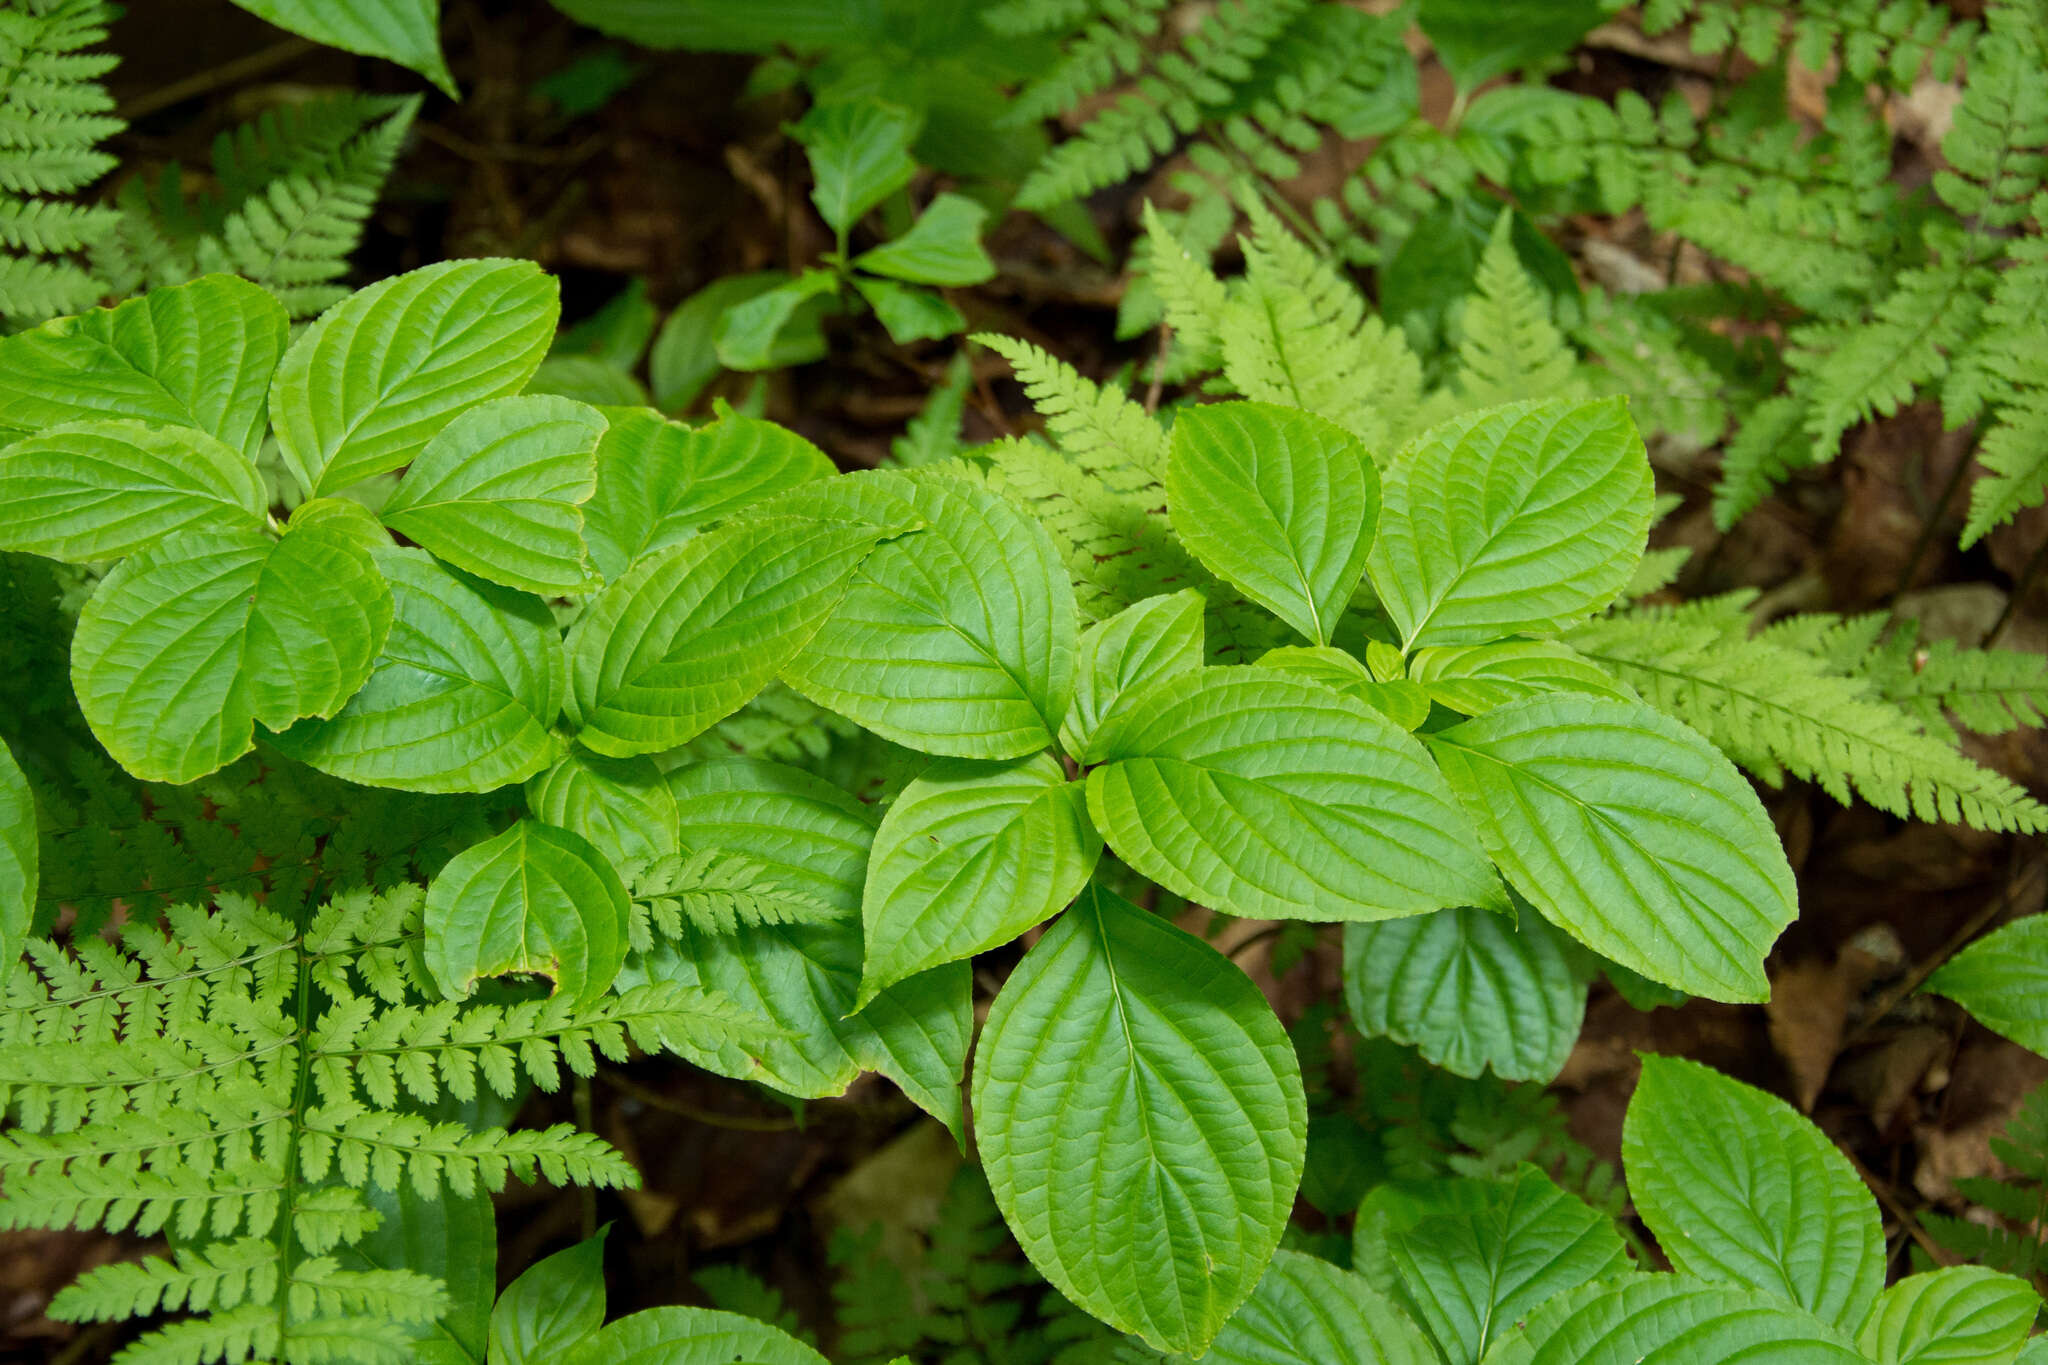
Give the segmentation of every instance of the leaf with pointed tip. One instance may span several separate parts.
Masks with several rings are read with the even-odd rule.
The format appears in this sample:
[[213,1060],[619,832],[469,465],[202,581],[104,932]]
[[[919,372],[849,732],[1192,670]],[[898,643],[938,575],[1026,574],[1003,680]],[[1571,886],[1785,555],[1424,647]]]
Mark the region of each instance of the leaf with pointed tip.
[[615,758],[669,749],[688,741],[753,698],[806,645],[840,601],[855,570],[894,529],[784,517],[766,517],[724,526],[648,557],[594,599],[568,635],[571,685],[566,711],[582,744]]
[[492,585],[441,565],[421,550],[387,549],[376,561],[390,583],[396,610],[391,632],[364,688],[331,720],[302,722],[272,741],[281,752],[336,776],[366,785],[434,792],[487,791],[532,777],[557,760],[561,746],[551,732],[566,689],[566,669],[558,630],[545,604],[533,596]]
[[596,490],[583,507],[586,537],[592,559],[608,581],[617,579],[642,557],[688,538],[704,526],[727,517],[781,490],[836,474],[831,461],[808,440],[774,423],[729,413],[708,425],[694,428],[665,420],[649,409],[609,413],[611,424],[596,449]]
[[531,262],[495,259],[445,261],[380,281],[348,297],[323,314],[287,351],[270,387],[270,413],[283,460],[309,495],[330,493],[407,464],[454,416],[476,403],[516,393],[535,372],[552,342],[560,307],[556,283]]
[[875,827],[873,814],[858,801],[818,778],[786,766],[749,759],[730,759],[688,766],[671,775],[679,841],[690,848],[713,848],[745,856],[791,890],[843,912],[838,920],[810,924],[740,925],[730,934],[711,935],[685,923],[683,935],[630,958],[619,979],[626,985],[658,980],[715,991],[776,1028],[773,1035],[746,1034],[683,1054],[708,1069],[810,1098],[841,1094],[861,1070],[879,1070],[959,1136],[963,1128],[960,1086],[972,1024],[969,967],[963,962],[922,974],[885,991],[855,1014],[862,963],[860,908],[863,876]]
[[1884,1291],[1860,1330],[1859,1347],[1877,1365],[2010,1365],[2027,1339],[2043,1300],[2026,1281],[1979,1266],[1953,1266],[1908,1276]]
[[977,1138],[992,1191],[1019,1243],[1046,1278],[1079,1306],[1160,1349],[1200,1354],[1258,1284],[1287,1222],[1304,1163],[1306,1106],[1295,1052],[1265,998],[1235,966],[1207,945],[1094,885],[1021,961],[993,1005],[977,1048],[972,1086]]
[[1494,406],[1441,424],[1413,442],[1385,475],[1384,506],[1370,561],[1371,582],[1408,647],[1475,642],[1563,628],[1608,604],[1626,585],[1647,543],[1654,491],[1648,457],[1621,398],[1581,402],[1554,400]]
[[1379,476],[1369,453],[1343,428],[1305,412],[1252,401],[1201,405],[1185,410],[1174,424],[1166,483],[1174,530],[1204,566],[1270,610],[1315,644],[1327,644],[1364,573],[1380,508]]
[[608,1226],[591,1237],[531,1265],[500,1294],[490,1316],[489,1353],[493,1365],[552,1365],[560,1353],[580,1345],[604,1324],[606,1301],[603,1249]]
[[567,1359],[564,1365],[829,1365],[823,1356],[777,1328],[734,1313],[690,1307],[649,1308],[617,1319],[583,1342]]
[[527,807],[536,818],[582,836],[618,866],[631,861],[648,861],[677,851],[677,807],[665,774],[653,759],[643,756],[619,759],[608,758],[574,747],[544,772],[526,783]]
[[1409,664],[1409,677],[1425,689],[1429,699],[1470,717],[1516,701],[1552,692],[1581,692],[1633,700],[1630,690],[1608,672],[1564,645],[1551,641],[1513,640],[1474,645],[1430,647],[1416,651]]
[[903,525],[923,522],[929,529],[884,545],[861,566],[843,600],[808,645],[783,671],[783,680],[812,700],[900,744],[933,754],[988,759],[1018,758],[1051,745],[1070,698],[1079,620],[1067,571],[1042,524],[991,490],[935,466],[917,477],[879,471],[784,494],[774,509]]
[[555,991],[587,1004],[609,989],[626,955],[631,910],[625,889],[608,860],[579,835],[526,818],[500,834],[455,856],[430,883],[424,908],[426,966],[447,999],[465,999],[480,978],[535,973],[552,979]]
[[155,546],[180,533],[246,534],[263,530],[267,508],[262,481],[253,464],[228,446],[197,430],[116,420],[75,423],[48,428],[0,449],[0,504],[9,510],[0,521],[0,548],[77,563],[120,558]]
[[4,989],[15,964],[19,960],[31,930],[37,896],[39,847],[36,807],[31,788],[6,743],[0,741],[0,991]]
[[1482,1365],[1740,1365],[1869,1365],[1838,1331],[1795,1306],[1752,1291],[1704,1281],[1685,1274],[1635,1274],[1558,1296],[1532,1313],[1525,1327],[1503,1336]]
[[1594,950],[1650,978],[1697,995],[1732,1001],[1761,1001],[1769,995],[1762,958],[1796,914],[1796,887],[1775,829],[1747,780],[1698,733],[1640,703],[1576,694],[1555,694],[1514,703],[1424,738],[1479,829],[1481,841],[1517,891],[1549,919]]
[[1424,915],[1345,927],[1343,966],[1346,998],[1354,1024],[1368,1037],[1383,1036],[1417,1048],[1425,1059],[1462,1076],[1476,1077],[1489,1068],[1502,1079],[1551,1081],[1561,1070],[1579,1036],[1587,999],[1587,982],[1571,942],[1534,912],[1515,920],[1495,912],[1461,906]]
[[908,345],[914,341],[944,338],[964,330],[965,318],[950,302],[933,290],[876,277],[855,275],[851,280],[858,294],[872,307],[893,341],[900,345]]
[[1187,898],[1245,917],[1332,920],[1385,918],[1463,904],[1504,904],[1498,883],[1481,856],[1459,807],[1416,741],[1383,716],[1318,684],[1255,667],[1201,670],[1151,686],[1098,735],[1096,750],[1106,761],[1088,775],[1089,812],[1110,845],[1133,868]]
[[1255,662],[1260,667],[1307,678],[1360,701],[1384,715],[1406,731],[1413,732],[1427,720],[1430,710],[1430,697],[1420,686],[1401,677],[1383,681],[1376,679],[1363,663],[1349,653],[1331,646],[1282,646],[1265,652]]
[[1092,761],[1091,740],[1104,723],[1148,683],[1201,667],[1204,656],[1203,597],[1195,589],[1184,589],[1176,593],[1142,599],[1105,620],[1092,624],[1079,636],[1072,701],[1058,733],[1061,748],[1084,764]]
[[484,1365],[488,1355],[490,1318],[497,1291],[497,1242],[494,1209],[490,1196],[480,1189],[463,1196],[444,1189],[426,1197],[407,1181],[394,1191],[371,1184],[359,1193],[381,1220],[365,1238],[337,1247],[332,1254],[346,1268],[376,1271],[409,1270],[442,1280],[448,1289],[449,1309],[437,1321],[415,1326],[410,1359],[416,1365]]
[[234,0],[241,7],[293,33],[350,52],[390,60],[426,78],[451,99],[460,97],[442,55],[438,34],[439,0]]
[[131,773],[147,780],[189,783],[251,750],[255,723],[280,731],[302,717],[333,716],[366,681],[393,621],[393,595],[368,552],[346,535],[316,526],[291,529],[277,542],[257,531],[181,533],[115,566],[81,613],[72,645],[72,683],[87,721],[106,750]]
[[1864,1320],[1883,1287],[1887,1248],[1874,1200],[1852,1166],[1819,1129],[1783,1101],[1691,1061],[1647,1055],[1623,1128],[1623,1159],[1633,1201],[1675,1269],[1684,1273],[1750,1287],[1801,1306],[1824,1321],[1852,1329]]
[[870,97],[830,100],[817,104],[790,132],[808,151],[814,178],[812,199],[828,225],[837,233],[844,235],[870,208],[907,183],[917,168],[909,150],[917,132],[917,118],[909,110]]
[[1283,1250],[1278,1251],[1249,1301],[1223,1326],[1205,1360],[1221,1365],[1439,1365],[1435,1350],[1402,1310],[1371,1287],[1362,1277],[1309,1255]]
[[115,307],[59,319],[0,340],[0,427],[31,431],[73,422],[115,418],[193,429],[218,439],[253,465],[265,432],[266,391],[289,339],[289,320],[281,303],[256,285],[232,276],[209,275],[185,284],[155,289]]
[[854,258],[852,265],[858,270],[916,284],[943,286],[966,286],[986,282],[996,274],[995,267],[980,243],[980,230],[988,211],[979,203],[960,194],[944,193],[936,196],[907,232]]
[[820,319],[838,306],[839,276],[828,269],[807,269],[797,276],[729,306],[715,326],[715,352],[719,364],[741,371],[784,368],[824,358],[827,346]]
[[584,545],[581,504],[595,488],[594,450],[607,425],[603,415],[588,405],[561,397],[528,395],[493,400],[464,411],[428,441],[382,509],[383,522],[443,560],[489,581],[547,596],[581,592],[596,585]]
[[898,796],[882,820],[868,866],[863,905],[866,948],[862,1004],[882,988],[933,967],[999,946],[1064,909],[1093,873],[1102,845],[1087,817],[1083,783],[1069,780],[1057,759],[1042,753],[1004,764],[942,759],[934,762]]
[[1385,1238],[1370,1254],[1390,1264],[1399,1281],[1402,1300],[1426,1328],[1451,1365],[1474,1365],[1512,1325],[1556,1296],[1629,1268],[1628,1252],[1612,1220],[1561,1189],[1535,1167],[1524,1166],[1505,1179],[1450,1181],[1429,1192],[1429,1201],[1406,1216],[1372,1222],[1360,1219],[1359,1238]]
[[2048,1055],[2048,915],[2034,915],[2016,921],[1972,944],[1941,967],[1926,983],[1925,989],[1955,1001],[1987,1027],[2037,1053]]

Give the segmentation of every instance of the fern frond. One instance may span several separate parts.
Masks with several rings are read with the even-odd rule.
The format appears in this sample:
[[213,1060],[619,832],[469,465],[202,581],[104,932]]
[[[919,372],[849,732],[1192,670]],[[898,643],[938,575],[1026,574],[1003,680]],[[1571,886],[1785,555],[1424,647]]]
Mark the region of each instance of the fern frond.
[[1172,329],[1174,348],[1183,371],[1200,374],[1221,368],[1221,324],[1229,303],[1228,290],[1211,269],[1176,238],[1157,208],[1148,200],[1143,206],[1145,241],[1144,273],[1159,298],[1165,323]]
[[782,884],[771,871],[745,856],[707,848],[667,855],[640,869],[631,884],[636,913],[647,916],[663,935],[673,938],[683,936],[685,925],[711,935],[730,934],[742,925],[815,924],[843,918],[844,911],[796,888]]
[[[1080,18],[1093,17],[1083,31],[1068,40],[1057,63],[1018,94],[1005,114],[1006,123],[1024,124],[1058,116],[1105,89],[1121,77],[1133,75],[1143,67],[1149,41],[1157,34],[1169,0],[1089,0]],[[1033,0],[1029,8],[1017,3],[1001,7],[1009,12],[993,24],[1001,32],[1006,21],[1011,32],[1044,31],[1061,25],[1057,11],[1045,5],[1045,0]],[[1070,12],[1082,7],[1070,0],[1057,8]]]
[[1652,0],[1643,10],[1643,30],[1653,36],[1690,22],[1690,45],[1697,54],[1720,54],[1732,46],[1759,65],[1768,65],[1787,49],[1805,68],[1819,72],[1838,59],[1846,73],[1861,83],[1883,77],[1900,89],[1909,86],[1924,69],[1937,78],[1947,78],[1970,49],[1979,26],[1956,19],[1947,6],[1927,0]]
[[1795,471],[1816,464],[1815,448],[1808,432],[1808,406],[1801,397],[1782,395],[1761,402],[1749,413],[1723,451],[1720,478],[1714,490],[1713,514],[1716,527],[1725,532]]
[[1616,296],[1597,289],[1586,292],[1586,316],[1573,334],[1597,364],[1584,377],[1598,391],[1628,396],[1632,417],[1645,436],[1689,454],[1718,444],[1731,415],[1723,381],[1711,363],[1688,345],[1681,327],[1667,315],[1632,296]]
[[1063,454],[1078,466],[1093,473],[1107,488],[1120,493],[1158,494],[1162,503],[1169,439],[1157,421],[1121,392],[1081,377],[1073,368],[1031,343],[984,333],[975,338],[1008,360]]
[[1458,387],[1466,402],[1474,407],[1534,398],[1583,396],[1586,390],[1577,375],[1578,361],[1562,333],[1552,322],[1548,305],[1524,270],[1510,238],[1511,212],[1503,209],[1481,258],[1473,296],[1465,303],[1460,330]]
[[1294,406],[1318,414],[1353,432],[1381,462],[1391,457],[1414,424],[1422,398],[1422,367],[1401,333],[1367,312],[1363,298],[1348,281],[1265,212],[1253,209],[1251,233],[1244,242],[1247,270],[1244,294],[1226,309],[1220,338],[1224,371],[1229,385],[1244,397]]
[[50,1303],[50,1315],[61,1321],[114,1321],[166,1311],[225,1311],[246,1301],[267,1302],[275,1297],[280,1267],[272,1243],[260,1237],[245,1237],[200,1247],[174,1249],[170,1259],[151,1255],[138,1262],[115,1263],[90,1270],[59,1292]]
[[1973,483],[1970,510],[1961,544],[1969,546],[2026,508],[2039,506],[2048,494],[2048,387],[2029,391],[1999,411],[2000,421],[1984,437],[1975,453],[1987,474]]
[[1885,699],[1915,715],[1923,725],[1938,732],[1946,728],[1945,712],[1967,729],[1985,735],[2002,734],[2019,727],[2038,727],[2048,722],[2048,659],[2030,652],[1964,648],[1947,639],[1914,646],[1914,631],[1904,626],[1897,634],[1905,648],[1880,651],[1861,671]]
[[1924,732],[1913,716],[1884,702],[1864,680],[1832,674],[1819,659],[1761,640],[1733,637],[1727,630],[1697,627],[1680,618],[1631,610],[1576,628],[1564,640],[1629,683],[1648,701],[1695,728],[1735,760],[1768,782],[1779,783],[1786,773],[1816,783],[1844,805],[1856,796],[1896,816],[1962,822],[1981,829],[2035,832],[2048,828],[2048,811],[2006,778],[1976,765],[1941,740]]
[[1935,173],[1935,193],[1979,233],[2014,227],[2030,216],[2029,201],[2048,184],[2048,93],[2039,78],[2048,38],[2024,17],[2025,6],[2005,5],[1992,8],[1993,30],[1975,47],[1951,128],[1941,145],[1946,168]]

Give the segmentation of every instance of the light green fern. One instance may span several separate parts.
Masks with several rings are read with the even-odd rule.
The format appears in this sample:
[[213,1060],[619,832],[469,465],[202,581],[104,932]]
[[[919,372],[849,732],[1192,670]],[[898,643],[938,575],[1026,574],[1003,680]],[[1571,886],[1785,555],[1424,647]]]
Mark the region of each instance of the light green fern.
[[636,869],[631,885],[636,917],[635,947],[650,947],[649,927],[671,938],[683,936],[686,926],[710,935],[731,934],[738,925],[818,923],[842,917],[842,911],[797,889],[780,884],[770,871],[742,855],[703,849],[664,856]]

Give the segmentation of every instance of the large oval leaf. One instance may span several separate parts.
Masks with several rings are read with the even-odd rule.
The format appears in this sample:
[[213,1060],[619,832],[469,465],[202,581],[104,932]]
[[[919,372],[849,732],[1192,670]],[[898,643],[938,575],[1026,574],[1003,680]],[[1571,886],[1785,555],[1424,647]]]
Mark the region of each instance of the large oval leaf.
[[1579,1034],[1586,1006],[1587,980],[1575,961],[1571,942],[1535,913],[1525,914],[1519,923],[1497,912],[1461,907],[1423,915],[1345,927],[1343,968],[1346,998],[1354,1024],[1367,1036],[1384,1036],[1417,1048],[1424,1058],[1457,1074],[1476,1077],[1489,1068],[1502,1078],[1548,1082],[1562,1069]]
[[1627,583],[1646,545],[1654,489],[1646,452],[1621,398],[1585,402],[1547,401],[1496,406],[1447,422],[1418,438],[1385,475],[1383,512],[1370,563],[1372,584],[1408,646],[1485,641],[1516,633],[1538,633],[1572,624],[1611,601]]
[[667,777],[653,759],[644,756],[622,759],[605,758],[575,747],[526,785],[527,807],[536,818],[583,836],[616,864],[651,860],[676,852],[678,811]]
[[1276,614],[1314,643],[1327,645],[1364,572],[1379,512],[1379,477],[1369,453],[1343,428],[1306,412],[1261,403],[1237,402],[1197,406],[1182,413],[1174,424],[1166,483],[1175,532],[1206,567]]
[[21,955],[32,928],[38,887],[39,845],[35,802],[31,788],[7,745],[0,741],[0,991],[5,988],[8,977]]
[[567,1359],[567,1365],[830,1365],[823,1356],[778,1329],[739,1314],[689,1307],[663,1307],[644,1310],[614,1321],[581,1344]]
[[1741,1284],[1800,1305],[1824,1321],[1852,1329],[1862,1322],[1883,1287],[1886,1249],[1875,1202],[1849,1162],[1815,1126],[1782,1101],[1694,1062],[1647,1055],[1623,1130],[1623,1154],[1632,1200],[1676,1270],[1704,1278]]
[[270,394],[270,413],[283,459],[309,495],[327,494],[408,463],[457,413],[473,404],[517,392],[537,369],[553,338],[560,305],[555,282],[529,261],[481,259],[443,262],[378,282],[348,297],[320,317],[292,346],[278,367]]
[[1560,1294],[1627,1270],[1630,1259],[1612,1219],[1559,1188],[1540,1171],[1526,1165],[1502,1180],[1446,1179],[1422,1188],[1411,1198],[1389,1186],[1371,1196],[1361,1209],[1355,1232],[1355,1260],[1363,1271],[1376,1270],[1428,1331],[1451,1365],[1474,1365],[1512,1325]]
[[811,699],[897,742],[928,753],[983,759],[1017,758],[1052,744],[1070,698],[1078,619],[1068,574],[1042,525],[999,495],[939,470],[917,479],[895,474],[869,474],[786,495],[777,508],[888,524],[923,521],[929,529],[884,546],[864,563],[840,605],[802,653],[784,671],[784,680]]
[[583,541],[581,504],[594,488],[594,451],[607,423],[596,408],[554,396],[521,396],[493,400],[463,412],[428,441],[382,509],[384,523],[447,562],[493,582],[547,596],[580,592],[596,586]]
[[851,575],[889,530],[860,524],[771,516],[723,527],[645,559],[593,601],[569,635],[571,686],[567,710],[582,743],[602,754],[627,756],[672,748],[693,738],[755,696],[806,643],[841,599]]
[[1230,667],[1185,675],[1150,688],[1098,736],[1095,749],[1109,760],[1088,776],[1089,811],[1108,842],[1130,866],[1182,895],[1240,916],[1324,920],[1377,919],[1463,904],[1502,904],[1500,890],[1455,802],[1416,741],[1377,712],[1319,685],[1263,669]]
[[2033,1051],[2048,1055],[2048,914],[2025,917],[1981,939],[1950,960],[1927,981],[1926,989],[1956,1001],[1987,1027]]
[[365,686],[333,720],[301,723],[274,740],[281,752],[342,778],[363,784],[432,792],[486,791],[528,779],[559,757],[559,743],[551,733],[566,689],[566,668],[553,616],[541,600],[449,570],[421,551],[392,549],[376,559],[391,585],[396,611],[391,632]]
[[552,979],[555,990],[587,1004],[610,988],[626,954],[631,912],[625,889],[608,860],[583,838],[529,818],[454,857],[430,883],[424,909],[426,966],[447,998],[468,997],[479,978],[534,973]]
[[1858,1335],[1860,1349],[1877,1365],[2009,1365],[2026,1341],[2043,1300],[2026,1281],[1979,1266],[1954,1266],[1908,1276],[1883,1292]]
[[239,6],[281,27],[328,46],[392,61],[425,77],[453,99],[459,95],[441,53],[438,34],[439,0],[234,0]]
[[868,868],[863,901],[866,957],[862,987],[862,1003],[884,987],[923,971],[1000,945],[1062,910],[1086,883],[1100,855],[1101,841],[1087,817],[1083,783],[1069,780],[1057,759],[1043,753],[1003,765],[944,759],[934,762],[898,796],[881,822]]
[[0,504],[9,510],[0,521],[0,548],[78,563],[119,558],[149,548],[180,532],[253,533],[262,530],[268,504],[261,479],[250,459],[212,437],[190,428],[146,425],[136,421],[95,421],[54,426],[0,449]]
[[729,414],[705,426],[693,428],[644,408],[610,413],[611,425],[596,449],[596,490],[584,507],[585,535],[593,561],[607,580],[616,580],[641,558],[684,540],[701,527],[724,518],[776,492],[836,474],[830,460],[810,442],[775,423]]
[[977,1047],[973,1091],[977,1138],[992,1190],[1018,1240],[1045,1277],[1078,1305],[1160,1349],[1201,1354],[1264,1273],[1291,1210],[1304,1159],[1307,1110],[1293,1049],[1263,996],[1233,964],[1205,944],[1093,886],[1023,959],[998,996]]
[[1485,1357],[1484,1365],[1717,1365],[1869,1365],[1836,1330],[1794,1306],[1747,1290],[1707,1282],[1682,1274],[1636,1274],[1557,1297],[1531,1315],[1524,1329],[1507,1336]]
[[393,623],[393,597],[367,550],[344,532],[316,525],[291,529],[277,542],[258,532],[181,534],[116,566],[81,612],[72,645],[72,683],[87,721],[108,752],[130,772],[147,780],[189,783],[251,750],[255,722],[280,730],[302,717],[332,716],[363,685]]
[[1091,761],[1092,739],[1098,729],[1127,699],[1152,682],[1201,667],[1204,658],[1203,597],[1193,589],[1185,589],[1176,593],[1146,598],[1083,631],[1079,639],[1073,697],[1058,734],[1061,747],[1083,762]]
[[1414,1323],[1359,1276],[1314,1257],[1284,1250],[1277,1252],[1251,1298],[1224,1326],[1205,1359],[1217,1365],[1430,1365],[1440,1365],[1438,1356]]
[[960,962],[913,978],[883,992],[862,1011],[854,1012],[862,965],[859,908],[875,817],[863,804],[819,779],[787,766],[734,758],[682,768],[669,779],[677,811],[676,838],[687,847],[717,849],[745,857],[791,889],[842,912],[839,920],[808,924],[739,924],[731,933],[712,935],[686,924],[681,934],[631,958],[620,977],[626,985],[654,979],[713,990],[777,1027],[773,1035],[723,1040],[687,1056],[709,1069],[810,1098],[841,1094],[861,1070],[879,1070],[959,1135],[962,1125],[960,1086],[972,1024],[968,965]]
[[1775,829],[1747,781],[1710,743],[1683,725],[1641,704],[1580,694],[1519,701],[1426,738],[1432,752],[1477,825],[1485,847],[1516,889],[1549,919],[1607,958],[1688,993],[1733,1001],[1762,1001],[1769,993],[1761,961],[1775,939],[1796,914],[1796,888]]
[[59,319],[0,341],[0,427],[32,431],[70,422],[115,418],[194,429],[220,440],[253,464],[265,432],[266,392],[288,341],[289,323],[284,307],[260,287],[230,275],[210,275],[183,285],[155,289],[115,307]]

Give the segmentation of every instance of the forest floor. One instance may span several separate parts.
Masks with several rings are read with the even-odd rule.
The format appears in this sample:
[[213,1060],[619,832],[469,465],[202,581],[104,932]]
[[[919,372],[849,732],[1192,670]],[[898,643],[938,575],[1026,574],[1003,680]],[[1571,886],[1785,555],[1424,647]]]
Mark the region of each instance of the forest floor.
[[[1857,1158],[1884,1208],[1887,1234],[1938,1252],[1917,1221],[1925,1210],[1957,1211],[1956,1180],[1997,1169],[1989,1143],[2048,1064],[1913,989],[1967,941],[2048,901],[2048,849],[2039,841],[1898,820],[1794,782],[1763,795],[1800,877],[1801,916],[1771,956],[1772,1000],[1760,1007],[1695,1002],[1643,1013],[1596,984],[1583,1035],[1555,1087],[1578,1140],[1614,1161],[1638,1050],[1689,1056],[1790,1097]],[[537,80],[611,44],[539,4],[449,0],[443,37],[465,100],[431,97],[358,258],[365,280],[458,255],[530,256],[562,278],[566,323],[592,311],[636,277],[664,310],[722,274],[805,262],[830,245],[801,205],[803,160],[779,127],[789,110],[770,100],[739,104],[748,58],[628,53],[637,77],[597,112],[568,121],[532,93]],[[660,1059],[599,1075],[595,1128],[641,1166],[645,1187],[602,1202],[615,1229],[613,1313],[690,1297],[689,1274],[721,1259],[746,1264],[807,1312],[824,1296],[827,1228],[928,1221],[957,1159],[944,1135],[874,1077],[797,1113],[750,1087]],[[1723,536],[1707,511],[1715,451],[1659,467],[1659,487],[1687,498],[1654,541],[1693,549],[1677,597],[1754,587],[1777,610],[1896,611],[1920,619],[1926,635],[2025,650],[2048,650],[2048,586],[2013,604],[2007,591],[2048,536],[2048,509],[2035,509],[1960,554],[1956,500],[1931,523],[1964,446],[1930,409],[1914,408],[1855,433],[1836,462],[1799,479]],[[110,80],[132,129],[109,146],[128,168],[203,163],[213,134],[296,89],[414,90],[407,72],[287,38],[222,0],[140,0],[113,29],[122,64]],[[987,244],[1001,270],[988,285],[948,292],[971,329],[1025,336],[1098,378],[1152,355],[1157,339],[1114,340],[1119,276],[1025,215],[1012,215]],[[953,341],[899,348],[867,329],[834,345],[829,360],[772,375],[766,410],[850,467],[874,465],[942,377]],[[127,1253],[122,1240],[90,1234],[0,1234],[0,1360],[95,1360],[102,1349],[42,1315],[50,1295],[84,1268]],[[1595,33],[1566,84],[1603,93],[1704,79],[1684,48],[1615,24]],[[1240,922],[1220,938],[1291,1022],[1317,1002],[1341,999],[1336,931],[1277,973],[1269,957],[1278,939]],[[1560,236],[1586,279],[1697,267],[1631,218],[1570,221]],[[575,1235],[587,1209],[575,1193],[516,1188],[501,1204],[501,1280]],[[1028,428],[1036,421],[1001,359],[978,350],[966,421],[970,441]],[[1939,89],[1898,109],[1902,178],[1925,177],[1948,114]],[[2048,735],[2022,730],[1969,751],[2038,794],[2048,789]],[[1100,195],[1089,206],[1115,251],[1133,238],[1143,183]],[[1338,145],[1317,159],[1319,173],[1340,175],[1364,149]],[[726,375],[712,391],[736,398],[747,377]],[[1005,963],[980,980],[984,1008]],[[1449,99],[1425,70],[1425,99]]]

